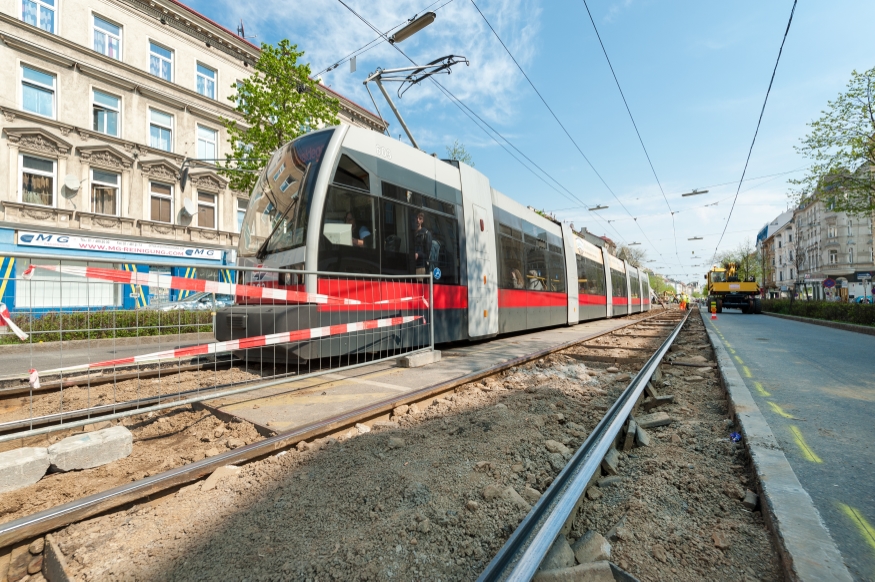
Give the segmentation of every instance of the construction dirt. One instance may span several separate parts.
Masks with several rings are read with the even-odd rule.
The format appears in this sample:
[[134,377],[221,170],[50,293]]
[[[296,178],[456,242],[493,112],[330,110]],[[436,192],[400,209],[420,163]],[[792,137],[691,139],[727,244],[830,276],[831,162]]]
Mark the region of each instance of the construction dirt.
[[[69,526],[54,534],[76,580],[280,580],[471,580],[478,576],[630,379],[639,366],[580,359],[587,351],[576,348],[457,389],[427,405],[397,408],[391,422],[355,428],[237,468],[223,467],[207,479],[136,506]],[[750,510],[741,502],[747,488],[754,489],[743,447],[731,441],[725,396],[709,363],[714,360],[699,317],[692,315],[670,356],[702,363],[702,368],[664,365],[655,385],[660,394],[674,396],[674,402],[659,408],[673,419],[669,425],[647,430],[651,443],[620,454],[617,478],[592,486],[574,519],[568,542],[594,530],[612,541],[611,560],[643,581],[780,580],[782,569],[758,508]],[[183,411],[165,429],[153,428],[156,453],[177,461],[200,452],[175,450],[171,434],[203,434],[210,441],[194,448],[215,447],[214,433],[237,430],[243,441],[257,436],[199,413]],[[3,496],[4,520],[45,506],[38,485],[26,492]],[[621,358],[633,358],[632,348],[659,343],[642,330],[641,337],[619,335],[604,345],[625,348]],[[113,473],[118,482],[141,476],[130,458],[92,471]],[[134,430],[141,447],[148,439],[144,431],[157,423]]]

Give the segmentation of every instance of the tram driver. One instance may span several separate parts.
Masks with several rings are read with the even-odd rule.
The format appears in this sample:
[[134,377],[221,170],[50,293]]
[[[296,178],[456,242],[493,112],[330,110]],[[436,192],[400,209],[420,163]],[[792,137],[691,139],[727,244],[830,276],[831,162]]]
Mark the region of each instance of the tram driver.
[[370,229],[363,225],[359,226],[352,212],[351,211],[346,213],[345,223],[350,225],[352,238],[352,245],[355,246],[361,247],[365,246],[365,239],[371,235]]

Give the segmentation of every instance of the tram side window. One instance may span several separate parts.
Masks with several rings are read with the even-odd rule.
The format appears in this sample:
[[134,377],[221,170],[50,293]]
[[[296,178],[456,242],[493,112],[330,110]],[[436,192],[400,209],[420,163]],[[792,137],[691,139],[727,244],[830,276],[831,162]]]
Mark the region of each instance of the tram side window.
[[[566,291],[565,282],[565,267],[564,256],[551,251],[548,255],[548,290],[552,292],[559,292],[563,293]],[[555,245],[549,245],[552,247]]]
[[[427,258],[428,267],[435,275],[436,284],[459,284],[459,248],[458,223],[456,218],[423,211],[424,218],[423,227],[431,231],[432,239]],[[439,269],[440,276],[438,279],[435,269]]]
[[606,291],[604,266],[587,257],[577,255],[579,295],[595,295],[606,296]]
[[525,269],[526,289],[536,291],[543,291],[547,290],[548,283],[547,274],[548,276],[546,242],[525,234],[525,242],[526,262]]
[[526,289],[526,280],[524,276],[524,262],[525,254],[524,249],[523,236],[521,232],[506,225],[497,224],[498,237],[499,269],[499,288],[506,289]]
[[611,268],[612,294],[615,297],[627,297],[626,278],[625,274]]
[[630,277],[631,287],[631,297],[635,299],[640,299],[640,282],[639,278],[635,277]]

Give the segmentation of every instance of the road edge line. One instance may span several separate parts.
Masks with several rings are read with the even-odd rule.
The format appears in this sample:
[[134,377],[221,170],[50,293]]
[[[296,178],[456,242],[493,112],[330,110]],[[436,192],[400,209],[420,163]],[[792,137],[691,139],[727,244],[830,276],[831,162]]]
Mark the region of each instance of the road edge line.
[[738,424],[756,474],[762,509],[775,538],[787,578],[792,581],[817,582],[824,580],[853,581],[837,547],[807,491],[803,488],[767,422],[725,348],[719,340],[704,313],[700,310],[706,331],[717,359],[721,382],[729,400],[733,416]]

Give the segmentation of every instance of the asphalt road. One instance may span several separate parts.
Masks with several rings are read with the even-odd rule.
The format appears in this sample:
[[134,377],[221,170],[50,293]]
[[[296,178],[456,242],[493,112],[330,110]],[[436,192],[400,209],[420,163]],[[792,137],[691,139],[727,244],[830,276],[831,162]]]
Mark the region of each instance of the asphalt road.
[[745,315],[735,309],[721,313],[716,321],[707,320],[718,332],[803,486],[808,491],[840,550],[851,573],[858,580],[875,582],[875,336],[866,335],[762,315]]

